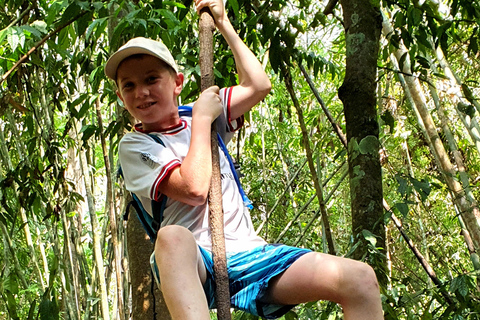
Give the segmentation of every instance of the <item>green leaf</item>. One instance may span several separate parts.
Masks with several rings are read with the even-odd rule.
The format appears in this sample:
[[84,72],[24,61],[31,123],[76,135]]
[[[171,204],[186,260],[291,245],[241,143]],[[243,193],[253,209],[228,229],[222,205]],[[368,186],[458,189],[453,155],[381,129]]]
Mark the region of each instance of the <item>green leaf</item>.
[[284,317],[285,317],[285,320],[294,320],[299,319],[298,315],[292,310],[290,310],[290,311],[286,313]]
[[407,180],[405,179],[401,176],[397,174],[395,177],[399,185],[397,189],[397,193],[398,192],[403,196],[405,196],[407,192],[408,189]]
[[373,155],[378,153],[379,147],[380,145],[378,139],[374,136],[367,136],[361,140],[359,144],[359,150],[361,154],[371,154]]
[[48,32],[47,29],[47,24],[44,22],[46,21],[36,20],[31,24],[31,28],[32,27],[40,31],[41,33],[46,34]]
[[402,202],[400,203],[396,203],[395,206],[402,215],[404,217],[406,217],[408,215],[409,209],[407,204]]
[[235,16],[239,16],[239,5],[237,0],[228,0],[227,2],[230,4],[233,10]]
[[157,10],[156,10],[160,15],[164,17],[166,21],[165,21],[169,27],[173,27],[179,24],[180,24],[180,22],[175,15],[174,15],[172,11],[165,9],[159,9]]
[[42,33],[37,29],[33,27],[25,25],[21,27],[24,31],[29,33],[38,39],[41,39],[42,37]]
[[472,119],[475,115],[476,110],[475,107],[471,104],[467,104],[460,102],[457,105],[458,110],[462,113],[471,117]]
[[7,299],[6,298],[8,312],[10,317],[15,320],[20,320],[20,319],[17,314],[17,304],[16,300],[14,296],[9,290],[5,290],[4,293],[5,294]]
[[97,127],[89,124],[82,127],[82,130],[81,128],[80,133],[83,133],[82,137],[82,141],[85,142],[92,136],[96,133],[97,129]]
[[410,20],[411,25],[416,26],[420,25],[421,21],[422,23],[422,18],[423,14],[422,10],[418,8],[412,6],[410,12],[409,11],[410,15],[411,22]]
[[362,229],[362,234],[366,241],[368,241],[371,245],[375,247],[376,245],[377,240],[374,234],[368,230],[364,229],[363,231]]
[[95,93],[98,89],[99,83],[100,83],[100,79],[102,76],[103,75],[98,76],[98,74],[102,74],[104,72],[98,72],[100,71],[98,70],[103,71],[103,66],[99,66],[92,71],[89,77],[89,81],[92,87],[92,89]]
[[13,51],[15,51],[19,43],[19,36],[16,28],[12,27],[12,28],[7,29],[7,39],[8,43]]
[[469,291],[468,284],[466,280],[466,276],[462,275],[460,276],[455,278],[451,281],[450,288],[450,292],[454,293],[458,293],[462,296],[465,297],[468,295]]
[[10,273],[4,280],[3,283],[3,287],[4,289],[9,291],[13,294],[18,294],[19,290],[18,283],[16,277],[14,273]]
[[8,29],[2,29],[4,30],[0,30],[0,43],[2,43],[7,35]]
[[28,314],[27,320],[33,320],[34,318],[34,316],[36,308],[37,301],[35,299],[32,304],[31,303],[30,308]]
[[420,26],[418,29],[417,33],[416,38],[420,44],[421,44],[427,48],[429,49],[433,49],[431,44],[429,40],[430,36],[427,31],[427,30],[424,26]]
[[186,9],[186,7],[183,3],[172,1],[165,1],[162,3],[166,6],[169,5],[182,9]]
[[76,21],[75,20],[76,33],[78,37],[82,36],[85,32],[91,21],[93,17],[93,11],[88,12],[90,13],[85,14]]
[[428,197],[431,191],[431,186],[429,182],[425,180],[420,181],[416,179],[412,178],[411,177],[411,181],[416,191],[421,195],[422,201],[425,201]]
[[78,3],[77,1],[74,1],[66,8],[61,17],[60,24],[63,24],[67,22],[76,16],[81,12],[81,8]]
[[270,47],[269,54],[270,63],[273,69],[276,73],[279,73],[280,69],[280,65],[282,60],[282,54],[280,46],[280,40],[278,36],[278,34],[277,33],[271,41]]
[[478,38],[476,36],[472,36],[469,41],[468,50],[469,54],[476,55],[478,52]]

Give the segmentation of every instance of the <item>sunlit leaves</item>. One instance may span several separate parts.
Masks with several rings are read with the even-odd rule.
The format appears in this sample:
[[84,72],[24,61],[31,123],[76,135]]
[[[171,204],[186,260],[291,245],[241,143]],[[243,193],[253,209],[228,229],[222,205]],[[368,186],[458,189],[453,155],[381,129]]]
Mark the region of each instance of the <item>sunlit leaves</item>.
[[103,34],[107,25],[108,21],[108,17],[104,17],[102,18],[96,19],[91,22],[87,28],[85,36],[86,40],[90,40],[90,38],[93,32],[95,37],[95,38],[99,38],[101,34]]
[[17,47],[23,48],[23,47],[25,43],[25,34],[24,34],[22,29],[18,27],[12,27],[8,29],[6,33],[7,41],[12,51],[16,51]]

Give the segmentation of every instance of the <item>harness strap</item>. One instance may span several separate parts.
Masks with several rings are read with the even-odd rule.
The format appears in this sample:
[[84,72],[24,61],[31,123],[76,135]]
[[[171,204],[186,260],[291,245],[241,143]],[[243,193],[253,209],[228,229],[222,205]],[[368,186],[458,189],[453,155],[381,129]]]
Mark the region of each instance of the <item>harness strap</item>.
[[163,214],[166,204],[168,198],[166,196],[162,195],[160,201],[158,201],[152,200],[151,205],[152,205],[152,209],[153,219],[151,225],[156,234],[160,228],[163,220]]

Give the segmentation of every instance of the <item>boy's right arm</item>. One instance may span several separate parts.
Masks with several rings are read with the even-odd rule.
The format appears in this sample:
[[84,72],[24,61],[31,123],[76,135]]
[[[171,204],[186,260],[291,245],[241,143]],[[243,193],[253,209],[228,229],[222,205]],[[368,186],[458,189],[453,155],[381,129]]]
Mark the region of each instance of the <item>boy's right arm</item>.
[[181,165],[173,169],[162,181],[159,186],[159,191],[163,194],[172,199],[194,206],[203,205],[207,199],[210,183],[212,170],[211,149],[211,125],[214,119],[218,117],[223,110],[218,87],[214,86],[207,89],[203,92],[195,103],[192,112],[192,125],[191,138],[189,150]]

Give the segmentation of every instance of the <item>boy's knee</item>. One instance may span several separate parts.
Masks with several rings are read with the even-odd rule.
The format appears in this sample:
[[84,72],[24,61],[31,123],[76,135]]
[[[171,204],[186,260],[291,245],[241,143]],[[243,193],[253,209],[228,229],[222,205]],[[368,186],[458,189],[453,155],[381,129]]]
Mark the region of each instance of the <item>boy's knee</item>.
[[378,291],[379,287],[376,275],[374,269],[369,265],[365,263],[362,263],[362,267],[360,272],[360,276],[362,280],[363,283],[368,290],[373,290]]
[[349,290],[348,293],[352,298],[357,298],[358,296],[365,297],[371,296],[375,296],[379,294],[379,287],[376,275],[372,267],[367,264],[359,261],[352,272],[354,273],[353,280],[351,284],[353,290]]
[[175,225],[170,225],[162,228],[158,231],[155,246],[156,251],[159,250],[162,252],[176,251],[184,249],[187,246],[196,246],[196,243],[192,233],[186,228],[181,226]]

